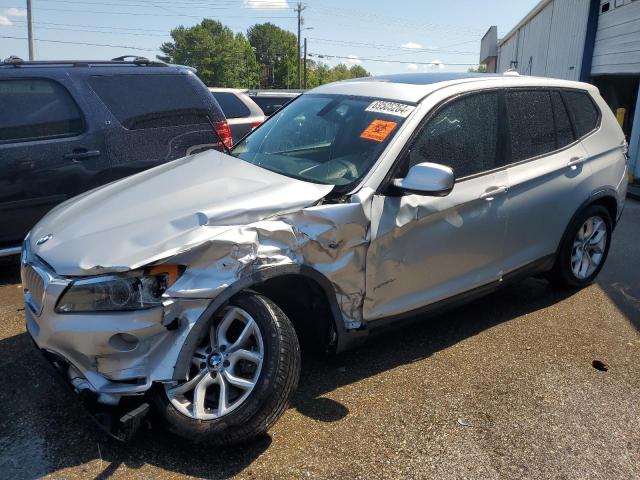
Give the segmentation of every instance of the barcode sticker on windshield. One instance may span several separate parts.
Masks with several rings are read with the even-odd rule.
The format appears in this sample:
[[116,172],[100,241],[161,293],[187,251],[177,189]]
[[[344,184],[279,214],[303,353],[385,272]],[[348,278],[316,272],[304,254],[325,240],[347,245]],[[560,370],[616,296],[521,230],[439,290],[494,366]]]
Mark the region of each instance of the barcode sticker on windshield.
[[415,107],[413,106],[400,103],[385,101],[378,100],[371,103],[364,111],[391,115],[398,116],[404,118],[408,117]]

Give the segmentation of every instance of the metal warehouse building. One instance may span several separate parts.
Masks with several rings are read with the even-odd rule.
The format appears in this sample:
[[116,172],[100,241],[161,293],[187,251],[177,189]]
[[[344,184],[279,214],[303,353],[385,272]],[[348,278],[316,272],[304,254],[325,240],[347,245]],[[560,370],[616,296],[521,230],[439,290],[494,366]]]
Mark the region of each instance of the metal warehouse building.
[[542,0],[511,30],[501,39],[497,39],[497,27],[492,25],[483,38],[481,44],[480,63],[486,64],[488,72],[503,72],[511,69],[525,75],[543,76],[588,82],[596,85],[618,119],[628,139],[631,171],[635,179],[640,179],[640,109],[637,102],[640,85],[640,0]]

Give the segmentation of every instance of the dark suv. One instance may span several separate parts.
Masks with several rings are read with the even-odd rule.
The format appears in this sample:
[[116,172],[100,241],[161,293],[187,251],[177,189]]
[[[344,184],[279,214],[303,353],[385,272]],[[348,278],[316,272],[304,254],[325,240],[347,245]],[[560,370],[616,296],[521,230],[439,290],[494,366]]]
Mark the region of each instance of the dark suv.
[[230,130],[220,106],[190,68],[170,65],[141,58],[126,62],[123,57],[110,61],[77,61],[29,62],[13,57],[0,63],[0,211],[0,256],[19,252],[19,245],[30,228],[55,205],[92,188],[207,148],[222,150],[231,146]]

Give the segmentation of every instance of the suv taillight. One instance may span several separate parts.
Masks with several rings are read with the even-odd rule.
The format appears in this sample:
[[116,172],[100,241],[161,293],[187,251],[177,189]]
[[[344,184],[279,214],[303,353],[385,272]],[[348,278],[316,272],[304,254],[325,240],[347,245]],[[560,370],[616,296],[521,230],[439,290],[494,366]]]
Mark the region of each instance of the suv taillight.
[[228,122],[223,120],[224,121],[219,121],[213,122],[213,126],[216,132],[224,144],[228,149],[231,149],[233,145],[233,142],[230,128]]

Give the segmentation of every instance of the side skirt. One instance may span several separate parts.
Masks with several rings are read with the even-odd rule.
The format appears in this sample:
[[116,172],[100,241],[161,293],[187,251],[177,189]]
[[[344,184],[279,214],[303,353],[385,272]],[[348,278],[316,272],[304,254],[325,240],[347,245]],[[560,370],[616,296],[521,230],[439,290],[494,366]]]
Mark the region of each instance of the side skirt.
[[[503,276],[502,281],[495,281],[429,305],[400,314],[375,320],[367,326],[368,337],[374,336],[424,320],[425,316],[433,316],[462,305],[500,289],[507,285],[517,282],[537,274],[549,271],[553,266],[556,256],[552,254],[530,263]],[[350,332],[345,332],[345,338],[342,339],[340,351],[344,351],[355,347],[363,343],[361,336],[351,343],[349,338]]]

